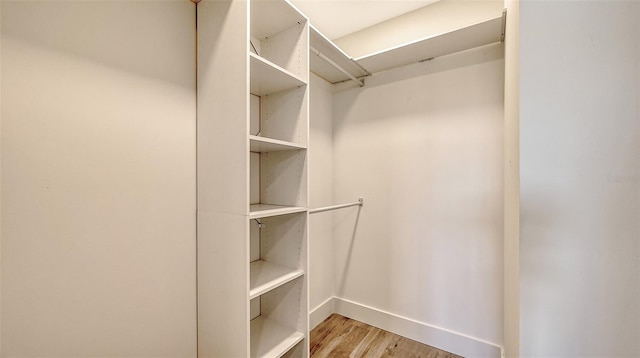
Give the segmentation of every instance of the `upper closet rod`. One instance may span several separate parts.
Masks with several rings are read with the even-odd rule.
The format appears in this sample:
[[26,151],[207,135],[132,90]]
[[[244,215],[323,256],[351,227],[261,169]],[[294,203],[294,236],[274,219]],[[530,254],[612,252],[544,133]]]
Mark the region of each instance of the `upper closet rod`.
[[316,55],[343,73],[347,76],[352,80],[358,83],[360,87],[364,87],[364,82],[358,79],[354,76],[352,75],[326,56],[313,47],[310,46],[310,50]]
[[349,207],[354,206],[363,206],[363,199],[361,196],[359,199],[358,197],[358,202],[353,203],[343,204],[325,207],[321,208],[311,209],[309,211],[310,214],[316,213],[333,210]]

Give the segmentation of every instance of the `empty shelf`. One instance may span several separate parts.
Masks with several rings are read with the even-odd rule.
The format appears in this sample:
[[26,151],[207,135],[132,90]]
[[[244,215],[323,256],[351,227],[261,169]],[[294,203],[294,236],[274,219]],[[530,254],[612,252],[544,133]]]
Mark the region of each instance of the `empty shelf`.
[[250,52],[250,89],[251,93],[260,96],[302,86],[306,84],[305,82],[290,72],[275,64]]
[[407,44],[354,59],[361,65],[368,69],[370,72],[375,73],[432,58],[438,57],[489,44],[499,42],[502,31],[502,17],[500,16],[479,23],[446,33],[433,36]]
[[250,211],[249,218],[252,219],[282,215],[294,213],[304,212],[308,209],[306,207],[288,206],[277,205],[261,204],[251,204],[250,207]]
[[289,268],[261,260],[250,263],[250,289],[249,298],[252,299],[293,280],[303,275],[305,273],[301,270]]
[[274,139],[250,135],[250,152],[269,152],[278,151],[295,150],[306,149],[306,147],[290,142],[283,141]]
[[261,316],[251,321],[250,328],[250,343],[251,357],[272,357],[279,358],[292,348],[298,343],[304,339],[304,334],[295,330],[283,326]]

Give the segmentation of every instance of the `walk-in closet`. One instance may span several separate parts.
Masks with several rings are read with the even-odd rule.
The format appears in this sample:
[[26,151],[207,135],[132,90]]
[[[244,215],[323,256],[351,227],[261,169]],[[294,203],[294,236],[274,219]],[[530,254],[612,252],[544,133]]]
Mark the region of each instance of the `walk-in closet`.
[[307,358],[342,357],[465,357],[640,356],[640,106],[640,3],[636,1],[346,0],[264,0],[36,1],[2,0],[0,12],[0,357],[266,357]]

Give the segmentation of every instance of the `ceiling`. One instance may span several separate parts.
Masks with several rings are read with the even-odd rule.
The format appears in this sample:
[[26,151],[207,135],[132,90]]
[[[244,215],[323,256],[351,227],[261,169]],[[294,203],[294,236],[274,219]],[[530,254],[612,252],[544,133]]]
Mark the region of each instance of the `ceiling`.
[[373,25],[420,8],[438,1],[439,0],[289,0],[310,19],[311,24],[323,34],[332,40],[336,39]]

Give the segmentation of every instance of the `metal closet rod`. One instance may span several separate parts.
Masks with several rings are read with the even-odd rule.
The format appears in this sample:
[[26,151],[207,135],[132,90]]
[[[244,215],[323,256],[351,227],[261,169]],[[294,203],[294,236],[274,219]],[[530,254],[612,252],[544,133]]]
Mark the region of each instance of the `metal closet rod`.
[[313,209],[308,210],[309,214],[310,214],[340,209],[355,206],[363,206],[363,199],[361,196],[359,199],[358,197],[358,202],[353,203],[343,204],[325,207]]
[[358,83],[360,87],[364,87],[364,82],[352,75],[326,56],[313,47],[309,46],[311,47],[309,47],[312,52],[323,60],[328,63],[347,76],[352,80]]

